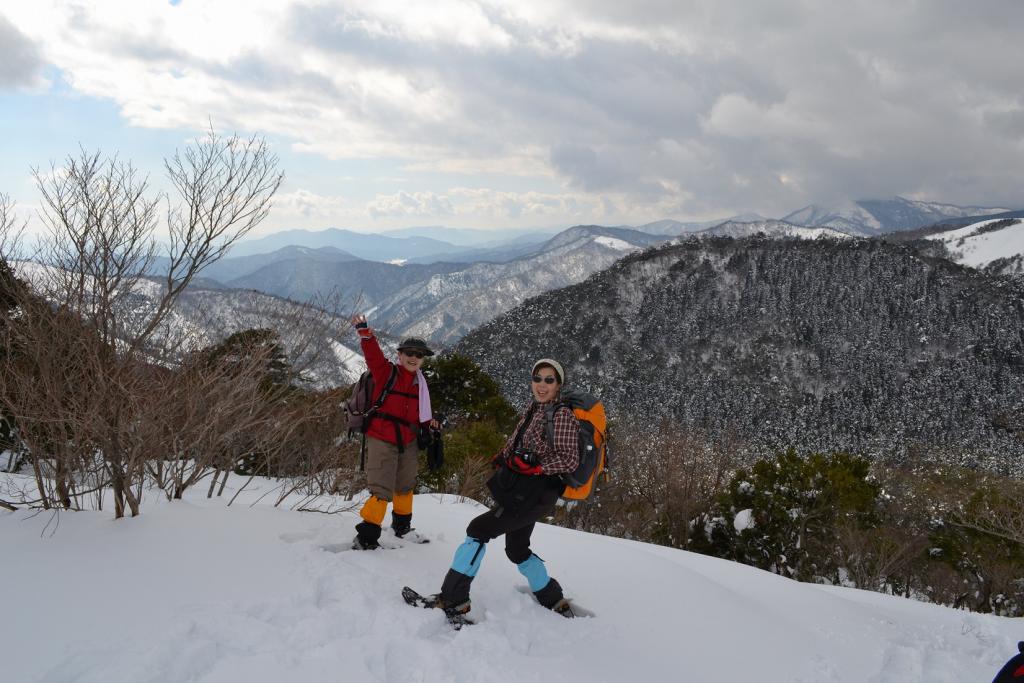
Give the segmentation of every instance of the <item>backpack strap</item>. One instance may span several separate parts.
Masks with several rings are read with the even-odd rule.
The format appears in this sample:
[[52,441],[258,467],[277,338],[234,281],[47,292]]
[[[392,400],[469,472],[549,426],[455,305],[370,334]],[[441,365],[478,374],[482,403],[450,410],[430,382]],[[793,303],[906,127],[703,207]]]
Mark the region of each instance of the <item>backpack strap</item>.
[[382,406],[386,398],[393,388],[398,376],[398,370],[397,366],[392,364],[391,372],[378,398],[365,413],[368,422],[370,417],[374,415]]
[[418,394],[393,390],[398,377],[399,369],[397,365],[392,364],[389,377],[379,397],[365,413],[364,434],[372,419],[383,419],[392,423],[395,431],[396,444],[401,455],[405,451],[401,436],[400,423],[410,428],[414,433],[418,431],[419,425],[390,414],[379,412],[388,395],[393,394],[411,398],[418,398]]

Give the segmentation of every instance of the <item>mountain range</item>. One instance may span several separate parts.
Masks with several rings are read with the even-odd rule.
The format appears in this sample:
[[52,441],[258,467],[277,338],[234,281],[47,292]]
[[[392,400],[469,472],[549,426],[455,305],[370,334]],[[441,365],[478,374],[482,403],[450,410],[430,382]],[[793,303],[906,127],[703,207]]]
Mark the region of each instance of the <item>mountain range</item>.
[[1023,474],[1024,443],[999,427],[1001,416],[1019,414],[1024,404],[1024,291],[1019,284],[962,267],[925,249],[864,239],[776,240],[756,238],[689,240],[630,255],[579,284],[533,298],[467,334],[454,348],[477,361],[513,399],[526,396],[528,367],[538,356],[560,359],[571,383],[600,393],[616,419],[652,425],[666,418],[713,440],[733,439],[742,453],[767,454],[792,446],[802,451],[847,451],[899,458],[915,450],[967,464]]
[[987,216],[1006,212],[1010,209],[973,206],[961,206],[931,202],[916,201],[897,196],[890,199],[869,199],[853,201],[833,206],[810,205],[784,216],[782,220],[799,225],[811,227],[829,227],[853,235],[870,236],[897,231],[909,230],[951,219]]
[[624,255],[664,241],[669,238],[626,229],[595,226],[578,226],[560,233],[526,256],[506,263],[479,263],[446,273],[437,273],[424,281],[415,283],[396,292],[371,313],[380,325],[396,336],[420,336],[442,345],[452,343],[481,323],[535,295],[581,281],[591,274],[609,266]]

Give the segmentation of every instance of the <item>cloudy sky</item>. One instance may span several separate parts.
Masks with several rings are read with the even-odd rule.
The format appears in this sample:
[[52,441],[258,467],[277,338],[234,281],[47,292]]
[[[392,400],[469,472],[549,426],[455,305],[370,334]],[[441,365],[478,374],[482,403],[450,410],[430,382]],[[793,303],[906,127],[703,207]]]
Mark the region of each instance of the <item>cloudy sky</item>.
[[831,205],[850,199],[898,195],[951,203],[1024,207],[1024,2],[1017,0],[748,0],[595,0],[448,0],[389,2],[382,0],[135,0],[2,2],[0,6],[0,188],[29,212],[38,201],[29,173],[84,147],[131,159],[159,180],[161,161],[212,123],[218,131],[262,134],[279,156],[287,178],[262,233],[284,228],[381,230],[416,225],[471,227],[562,227],[579,223],[636,224],[664,218],[712,219],[750,211],[777,217],[811,203]]

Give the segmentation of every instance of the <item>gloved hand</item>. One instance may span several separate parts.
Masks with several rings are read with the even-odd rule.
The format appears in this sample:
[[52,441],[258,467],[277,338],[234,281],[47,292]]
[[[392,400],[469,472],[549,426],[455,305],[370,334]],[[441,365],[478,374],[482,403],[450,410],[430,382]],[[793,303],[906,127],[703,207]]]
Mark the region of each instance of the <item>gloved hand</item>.
[[528,462],[520,453],[514,453],[507,459],[507,464],[510,470],[519,474],[531,476],[539,475],[543,473],[543,467],[538,463],[534,463]]
[[357,332],[362,339],[367,339],[373,336],[373,330],[369,327],[365,316],[361,314],[356,314],[351,320],[352,325],[355,327]]

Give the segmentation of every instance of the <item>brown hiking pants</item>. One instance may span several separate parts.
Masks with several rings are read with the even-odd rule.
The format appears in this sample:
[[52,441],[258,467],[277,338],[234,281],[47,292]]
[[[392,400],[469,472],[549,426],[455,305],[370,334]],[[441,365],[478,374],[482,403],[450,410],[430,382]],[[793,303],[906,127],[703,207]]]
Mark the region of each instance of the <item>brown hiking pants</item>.
[[418,450],[415,441],[406,445],[404,453],[399,453],[397,445],[367,436],[366,441],[366,464],[365,468],[368,490],[379,499],[390,502],[396,493],[400,494],[410,492],[414,489],[418,470]]

